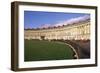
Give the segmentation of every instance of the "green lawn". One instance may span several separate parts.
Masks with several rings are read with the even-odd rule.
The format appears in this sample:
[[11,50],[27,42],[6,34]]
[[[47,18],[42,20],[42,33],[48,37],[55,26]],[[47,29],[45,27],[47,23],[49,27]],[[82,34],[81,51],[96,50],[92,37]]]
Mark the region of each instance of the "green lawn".
[[71,48],[65,44],[60,42],[60,43],[56,41],[48,41],[40,40],[42,41],[36,40],[25,40],[25,47],[24,45],[25,48],[24,53],[25,51],[24,56],[24,60],[27,61],[35,61],[50,60],[58,60],[69,59],[73,59],[73,52]]

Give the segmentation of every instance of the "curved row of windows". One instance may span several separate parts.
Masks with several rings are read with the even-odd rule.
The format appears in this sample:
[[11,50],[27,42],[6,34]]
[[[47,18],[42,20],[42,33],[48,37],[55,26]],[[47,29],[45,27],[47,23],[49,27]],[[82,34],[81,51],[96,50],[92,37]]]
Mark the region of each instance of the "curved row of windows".
[[81,40],[86,40],[90,39],[90,22],[88,22],[83,24],[70,26],[66,27],[64,27],[57,29],[59,28],[55,29],[50,29],[52,30],[48,29],[50,30],[46,29],[36,30],[25,30],[25,36],[24,34],[25,38],[26,39],[40,39],[41,41],[41,36],[44,36],[44,39],[50,39],[50,40],[54,39],[58,40],[57,39],[72,40],[70,39]]

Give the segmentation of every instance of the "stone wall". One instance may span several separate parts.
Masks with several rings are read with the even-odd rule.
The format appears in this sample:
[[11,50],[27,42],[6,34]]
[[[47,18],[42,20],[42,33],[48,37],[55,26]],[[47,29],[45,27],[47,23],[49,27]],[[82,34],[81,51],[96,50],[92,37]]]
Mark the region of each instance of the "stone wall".
[[25,39],[36,39],[43,40],[41,39],[50,40],[89,40],[90,38],[90,21],[84,21],[86,22],[81,22],[73,24],[66,25],[58,27],[45,28],[35,29],[25,29],[24,31],[24,35]]

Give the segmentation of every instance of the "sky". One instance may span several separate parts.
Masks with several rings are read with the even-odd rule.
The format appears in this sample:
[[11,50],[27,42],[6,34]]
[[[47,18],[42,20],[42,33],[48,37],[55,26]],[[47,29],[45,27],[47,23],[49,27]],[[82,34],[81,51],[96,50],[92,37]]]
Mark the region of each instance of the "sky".
[[32,28],[43,28],[56,26],[60,26],[69,24],[77,22],[81,20],[82,22],[82,20],[86,20],[86,19],[90,18],[90,14],[78,13],[69,13],[65,12],[67,13],[61,12],[50,12],[36,11],[24,11],[24,27],[25,29]]

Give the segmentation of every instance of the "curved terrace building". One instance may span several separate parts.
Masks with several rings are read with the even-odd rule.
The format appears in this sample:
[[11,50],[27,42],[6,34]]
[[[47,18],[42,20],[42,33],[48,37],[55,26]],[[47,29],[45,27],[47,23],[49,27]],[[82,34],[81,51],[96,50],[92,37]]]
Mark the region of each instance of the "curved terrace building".
[[24,38],[27,39],[36,39],[43,40],[41,39],[48,40],[89,40],[90,38],[90,20],[84,20],[86,21],[82,21],[75,23],[66,25],[55,27],[42,28],[34,29],[24,29]]

